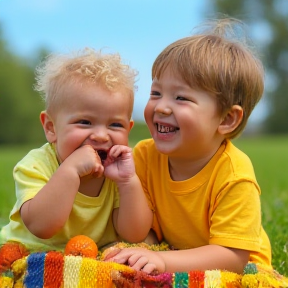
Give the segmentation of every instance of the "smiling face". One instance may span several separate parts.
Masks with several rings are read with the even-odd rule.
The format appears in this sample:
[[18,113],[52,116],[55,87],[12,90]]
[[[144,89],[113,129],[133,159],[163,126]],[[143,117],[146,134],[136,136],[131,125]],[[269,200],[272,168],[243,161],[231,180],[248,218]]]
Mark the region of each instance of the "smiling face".
[[[127,93],[120,91],[115,92],[109,90],[103,86],[92,83],[86,83],[82,87],[80,83],[68,84],[63,91],[61,106],[57,108],[57,112],[49,115],[45,111],[41,118],[42,124],[48,141],[55,144],[57,153],[58,161],[61,163],[74,151],[83,145],[90,144],[96,151],[108,151],[114,144],[128,145],[128,136],[134,122],[130,120],[131,114],[131,97]],[[99,152],[104,158],[106,153]]]
[[151,134],[159,151],[171,157],[194,160],[212,157],[219,147],[225,136],[218,134],[218,128],[221,122],[221,117],[217,107],[217,102],[216,98],[206,92],[192,89],[178,74],[173,72],[168,66],[162,74],[159,79],[154,79],[151,88],[151,94],[145,109],[144,115]]

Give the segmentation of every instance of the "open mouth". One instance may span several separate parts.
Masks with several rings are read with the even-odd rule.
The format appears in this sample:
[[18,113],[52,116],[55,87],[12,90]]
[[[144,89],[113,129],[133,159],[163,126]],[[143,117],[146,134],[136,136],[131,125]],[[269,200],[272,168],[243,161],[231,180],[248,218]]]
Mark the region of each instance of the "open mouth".
[[101,160],[102,164],[103,164],[103,163],[107,158],[107,152],[104,150],[98,150],[97,152]]
[[160,133],[167,133],[176,132],[176,131],[180,129],[177,127],[167,126],[161,125],[157,123],[156,122],[157,131]]

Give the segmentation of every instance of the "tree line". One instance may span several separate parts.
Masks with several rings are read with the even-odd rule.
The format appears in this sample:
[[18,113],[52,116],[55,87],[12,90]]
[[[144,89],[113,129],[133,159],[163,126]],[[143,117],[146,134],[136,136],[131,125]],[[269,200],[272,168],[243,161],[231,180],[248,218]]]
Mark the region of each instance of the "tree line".
[[33,90],[34,81],[35,75],[34,76],[35,63],[41,60],[45,53],[43,50],[39,50],[39,52],[35,57],[35,59],[24,59],[14,54],[7,48],[7,44],[3,38],[1,30],[0,31],[0,114],[0,145],[5,144],[23,144],[28,143],[43,142],[44,138],[44,134],[40,122],[39,117],[40,111],[44,109],[44,104],[39,94]]
[[[262,133],[279,134],[288,132],[288,99],[287,95],[288,87],[288,43],[287,39],[288,33],[288,9],[287,0],[244,0],[240,1],[220,0],[207,0],[208,2],[206,14],[213,13],[214,16],[219,11],[223,14],[243,20],[250,27],[259,27],[258,33],[269,32],[266,43],[260,47],[262,58],[266,71],[266,81],[270,82],[265,91],[268,101],[269,112],[262,124]],[[0,24],[0,139],[0,145],[7,144],[43,143],[45,140],[44,135],[39,118],[40,111],[44,109],[44,104],[39,94],[33,90],[35,66],[49,53],[44,49],[39,49],[37,55],[32,59],[24,59],[9,50],[1,31],[1,22]],[[264,30],[260,27],[267,27]]]
[[[212,13],[219,12],[244,21],[248,27],[253,29],[256,34],[254,41],[259,51],[266,70],[265,95],[268,102],[268,114],[262,124],[264,133],[277,134],[288,133],[288,40],[288,0],[241,0],[236,1],[226,0],[208,0],[209,4],[206,12]],[[264,43],[256,39],[265,39]],[[262,44],[259,48],[260,42]]]

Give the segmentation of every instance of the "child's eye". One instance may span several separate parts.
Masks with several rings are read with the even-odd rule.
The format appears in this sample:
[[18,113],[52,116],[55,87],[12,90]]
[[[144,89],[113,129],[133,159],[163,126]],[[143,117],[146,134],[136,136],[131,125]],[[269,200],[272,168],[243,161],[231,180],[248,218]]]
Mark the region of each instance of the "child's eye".
[[80,124],[87,125],[91,125],[91,122],[87,120],[81,119],[83,120],[79,120],[78,123]]
[[176,99],[177,100],[185,101],[189,101],[190,100],[186,98],[181,96],[177,96]]
[[111,126],[114,127],[122,127],[124,126],[120,123],[114,122],[116,123],[112,123]]
[[162,95],[159,93],[161,92],[155,91],[151,91],[150,93],[150,97],[154,97]]

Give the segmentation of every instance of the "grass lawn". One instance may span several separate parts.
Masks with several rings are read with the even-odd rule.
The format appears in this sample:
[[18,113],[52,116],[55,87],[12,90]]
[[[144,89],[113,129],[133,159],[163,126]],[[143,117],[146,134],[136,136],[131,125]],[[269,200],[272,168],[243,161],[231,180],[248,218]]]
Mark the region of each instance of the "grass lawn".
[[18,161],[33,147],[26,146],[28,147],[11,146],[7,147],[8,146],[2,147],[0,145],[0,175],[1,179],[0,184],[0,200],[1,198],[0,207],[0,226],[7,222],[9,213],[13,206],[16,198],[15,196],[15,192],[13,178],[12,176],[13,168]]
[[[288,136],[282,137],[270,137],[265,136],[257,138],[239,138],[233,142],[250,157],[254,165],[256,175],[262,191],[261,199],[262,203],[263,225],[270,239],[272,245],[273,263],[274,268],[283,275],[288,275],[288,178]],[[19,147],[0,147],[0,173],[1,177],[0,186],[0,195],[1,199],[0,206],[0,226],[8,222],[8,216],[15,200],[14,189],[14,185],[12,177],[12,171],[15,164],[32,148],[31,146]],[[139,139],[143,139],[149,137],[149,133],[145,125],[136,124],[136,127],[132,131],[130,137],[130,145],[134,146]]]
[[263,225],[270,239],[272,247],[272,259],[274,268],[284,275],[288,275],[288,176],[288,136],[283,137],[270,137],[248,138],[244,138],[234,141],[237,146],[244,151],[249,156],[253,163],[257,179],[262,191],[261,199],[262,203],[262,213]]

